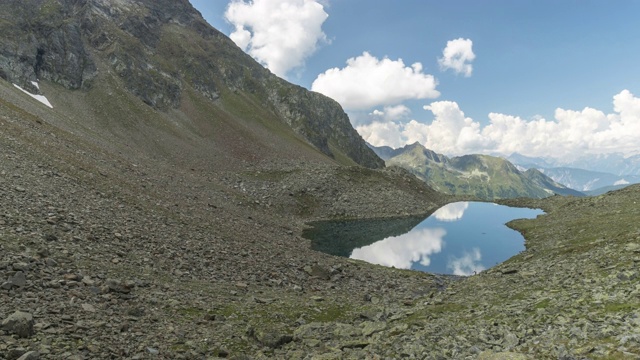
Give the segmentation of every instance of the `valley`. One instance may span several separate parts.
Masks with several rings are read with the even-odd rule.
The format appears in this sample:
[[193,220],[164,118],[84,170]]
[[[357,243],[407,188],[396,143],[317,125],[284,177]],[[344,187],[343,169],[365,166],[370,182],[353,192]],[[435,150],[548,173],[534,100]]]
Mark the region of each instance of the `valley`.
[[[302,235],[312,220],[395,219],[400,229],[450,203],[483,196],[478,191],[452,195],[423,180],[427,173],[384,164],[352,127],[346,114],[335,101],[277,78],[208,24],[187,0],[104,1],[104,0],[0,1],[0,100],[0,359],[220,359],[584,359],[636,359],[640,351],[640,227],[640,185],[593,197],[553,196],[536,185],[537,197],[504,199],[517,192],[506,186],[491,193],[501,205],[544,209],[545,215],[507,224],[525,237],[525,250],[503,263],[470,277],[440,275],[385,267],[318,252]],[[472,165],[492,158],[440,159],[467,164],[465,184],[498,175]],[[534,182],[504,163],[525,190]],[[47,98],[51,108],[13,86]],[[431,154],[415,146],[417,157]]]

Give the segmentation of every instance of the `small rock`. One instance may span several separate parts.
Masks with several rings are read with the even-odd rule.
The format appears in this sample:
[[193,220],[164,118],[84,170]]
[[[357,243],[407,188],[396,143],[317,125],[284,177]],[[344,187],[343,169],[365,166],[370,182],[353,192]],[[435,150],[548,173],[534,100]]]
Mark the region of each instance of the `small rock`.
[[24,338],[28,338],[34,334],[34,323],[33,316],[29,313],[18,311],[11,315],[2,322],[2,329],[10,333],[15,333],[19,337]]
[[8,360],[15,360],[19,358],[27,352],[26,348],[20,347],[19,348],[15,348],[8,351],[4,354]]
[[58,265],[57,261],[53,260],[55,259],[47,258],[46,263],[47,266],[50,267],[54,267]]
[[50,256],[50,251],[46,248],[40,248],[37,253],[40,257],[45,258]]
[[48,241],[52,242],[53,241],[57,241],[58,239],[58,237],[56,235],[52,234],[48,234],[46,235],[45,236],[45,240]]
[[30,268],[29,264],[22,262],[17,262],[19,263],[14,263],[12,266],[13,270],[18,271],[28,271]]
[[504,275],[514,274],[518,272],[518,270],[516,269],[505,269],[501,270],[502,271],[500,272]]
[[330,272],[326,269],[318,265],[313,265],[310,272],[307,273],[313,277],[314,277],[325,280],[330,280],[331,276]]
[[288,334],[284,334],[278,331],[273,329],[269,330],[259,330],[249,329],[249,335],[263,345],[273,349],[278,348],[284,345],[293,341],[293,336]]
[[515,353],[509,352],[505,352],[495,353],[491,351],[484,351],[478,356],[477,360],[528,360],[528,357],[526,355]]
[[40,359],[40,355],[38,352],[34,351],[29,351],[21,356],[18,360],[38,360]]
[[17,271],[14,275],[9,281],[13,286],[18,287],[25,287],[26,285],[26,278],[25,274],[21,271]]
[[90,304],[85,304],[87,303],[81,305],[84,311],[93,313],[97,311],[96,310],[94,306]]

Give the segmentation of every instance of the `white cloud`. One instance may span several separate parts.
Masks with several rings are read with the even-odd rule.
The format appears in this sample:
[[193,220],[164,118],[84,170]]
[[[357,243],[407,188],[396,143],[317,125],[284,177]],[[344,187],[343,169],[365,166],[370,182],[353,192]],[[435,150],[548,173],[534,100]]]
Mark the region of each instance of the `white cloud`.
[[[431,150],[448,155],[457,155],[475,153],[495,153],[507,156],[515,152],[531,157],[546,157],[569,161],[584,155],[595,154],[621,153],[627,156],[640,154],[637,140],[640,133],[640,99],[625,89],[613,97],[614,112],[609,114],[599,110],[587,107],[580,111],[556,109],[553,121],[538,117],[528,120],[516,116],[497,113],[488,114],[489,124],[485,126],[464,115],[457,103],[449,101],[434,102],[424,108],[433,114],[433,120],[429,123],[414,120],[408,121],[387,121],[384,127],[373,127],[361,126],[356,129],[368,129],[367,136],[378,139],[378,145],[387,145],[397,147],[418,141]],[[392,133],[385,129],[393,129]]]
[[370,118],[374,121],[386,122],[395,121],[400,121],[408,118],[411,113],[411,111],[407,106],[403,105],[397,105],[395,106],[387,106],[382,110],[375,110],[369,114]]
[[443,57],[438,59],[440,66],[443,71],[450,69],[454,70],[458,74],[462,74],[466,77],[472,76],[473,67],[471,63],[476,57],[472,49],[473,44],[472,40],[468,39],[459,38],[447,42],[447,45],[443,51]]
[[616,186],[623,185],[629,185],[630,183],[630,182],[624,179],[622,179],[617,181],[612,185]]
[[402,59],[394,60],[387,58],[379,59],[366,52],[360,56],[348,59],[347,66],[341,69],[333,68],[326,71],[318,76],[312,85],[312,90],[322,93],[338,101],[347,110],[363,110],[378,106],[396,105],[410,99],[420,99],[437,98],[440,94],[436,89],[437,82],[433,76],[423,73],[422,64],[418,62],[406,67]]
[[480,250],[477,248],[473,248],[472,252],[470,253],[465,252],[461,258],[451,258],[446,268],[452,269],[454,275],[464,276],[468,276],[485,270],[485,267],[479,262],[482,258]]
[[466,210],[469,206],[469,202],[457,202],[455,203],[448,204],[438,209],[433,215],[437,220],[448,222],[456,221],[462,219]]
[[403,269],[410,269],[413,263],[419,263],[424,266],[430,265],[430,256],[441,252],[444,244],[443,238],[446,234],[445,230],[441,228],[430,229],[426,228],[395,237],[391,237],[361,248],[354,249],[350,258],[363,260],[371,263]]
[[236,44],[277,75],[283,77],[292,69],[303,66],[305,59],[315,52],[319,43],[328,41],[321,28],[328,16],[323,7],[318,1],[310,0],[251,0],[247,3],[243,0],[233,0],[229,5],[225,14],[226,19],[235,26],[235,31],[229,35]]
[[402,125],[394,122],[382,122],[376,121],[369,124],[357,126],[356,129],[363,139],[373,146],[390,146],[394,148],[403,147],[405,143],[402,138],[402,134],[401,129]]

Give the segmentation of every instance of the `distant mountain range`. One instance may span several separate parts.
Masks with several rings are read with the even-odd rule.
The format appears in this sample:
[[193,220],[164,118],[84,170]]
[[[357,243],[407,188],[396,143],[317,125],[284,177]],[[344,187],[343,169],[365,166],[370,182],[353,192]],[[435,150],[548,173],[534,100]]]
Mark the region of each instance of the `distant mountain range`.
[[565,195],[584,196],[584,194],[560,184],[536,169],[522,171],[505,159],[487,155],[468,155],[450,158],[427,149],[418,142],[398,149],[369,146],[390,166],[396,166],[404,168],[423,180],[436,190],[450,194],[475,196],[479,198],[489,200],[503,198],[526,197],[541,198],[556,194]]
[[529,157],[515,153],[506,158],[514,164],[522,166],[526,168],[544,168],[546,169],[559,167],[581,169],[602,173],[607,173],[620,176],[636,175],[640,176],[640,155],[631,156],[626,158],[621,154],[616,153],[612,154],[592,155],[586,155],[574,160],[568,161],[537,157]]
[[[566,186],[586,193],[590,195],[597,195],[612,190],[618,189],[634,183],[640,183],[640,156],[625,158],[618,154],[586,157],[570,162],[571,166],[560,166],[558,161],[540,158],[533,158],[515,154],[507,158],[522,169],[536,168],[555,181]],[[594,169],[601,169],[600,171]]]

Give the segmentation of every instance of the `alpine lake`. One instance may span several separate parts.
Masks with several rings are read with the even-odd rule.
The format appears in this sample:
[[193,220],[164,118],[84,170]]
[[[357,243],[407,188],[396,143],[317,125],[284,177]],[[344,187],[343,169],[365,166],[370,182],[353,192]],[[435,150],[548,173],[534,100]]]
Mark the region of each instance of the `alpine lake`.
[[496,265],[525,250],[523,236],[518,232],[509,228],[505,224],[511,220],[537,217],[545,212],[538,209],[517,208],[482,202],[455,202],[442,207],[426,218],[402,218],[394,219],[314,222],[304,231],[303,236],[311,240],[313,249],[333,255],[363,260],[367,262],[395,268],[410,269],[433,273],[466,276],[475,274]]

